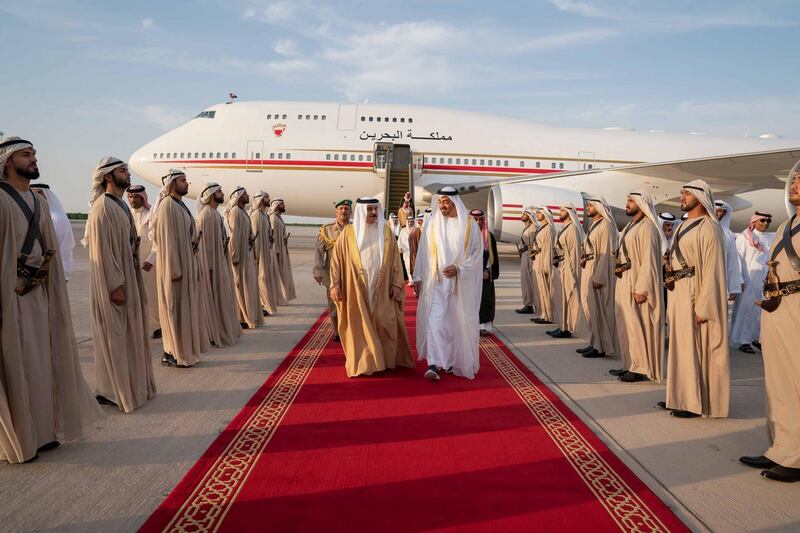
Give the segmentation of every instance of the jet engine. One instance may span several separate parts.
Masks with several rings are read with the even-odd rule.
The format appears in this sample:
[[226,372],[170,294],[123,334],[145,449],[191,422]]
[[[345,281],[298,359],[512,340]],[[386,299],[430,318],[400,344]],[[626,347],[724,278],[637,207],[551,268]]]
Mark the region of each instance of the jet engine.
[[499,185],[491,187],[489,192],[486,211],[489,225],[496,239],[506,242],[513,242],[519,239],[524,227],[520,219],[524,207],[533,207],[547,206],[553,214],[555,221],[559,222],[559,206],[569,203],[573,203],[582,220],[584,211],[584,195],[579,192],[561,188],[540,185],[533,183],[521,183],[517,184]]

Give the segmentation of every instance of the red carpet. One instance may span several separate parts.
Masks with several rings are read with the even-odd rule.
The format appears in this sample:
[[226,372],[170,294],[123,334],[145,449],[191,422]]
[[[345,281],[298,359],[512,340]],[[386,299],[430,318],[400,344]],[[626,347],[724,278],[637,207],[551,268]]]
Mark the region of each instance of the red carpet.
[[[686,531],[674,514],[551,392],[494,337],[483,338],[481,346],[481,370],[474,381],[446,375],[435,385],[421,378],[426,365],[348,380],[340,344],[330,341],[332,330],[324,314],[143,526],[141,531],[369,531],[384,532],[440,529],[486,531]],[[405,308],[410,337],[414,337],[414,301],[408,301]]]

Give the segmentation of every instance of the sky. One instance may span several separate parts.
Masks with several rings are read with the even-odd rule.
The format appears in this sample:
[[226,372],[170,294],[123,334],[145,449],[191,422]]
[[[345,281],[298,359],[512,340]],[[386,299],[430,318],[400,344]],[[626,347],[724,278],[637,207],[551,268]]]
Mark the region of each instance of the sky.
[[207,0],[183,1],[0,0],[0,97],[0,131],[32,140],[38,150],[42,181],[50,183],[69,211],[86,212],[92,170],[102,156],[129,157],[137,148],[235,92],[241,100],[298,100],[416,104],[479,111],[569,127],[625,127],[741,137],[769,133],[800,140],[800,0],[673,0],[534,0],[495,2],[462,2],[447,0],[408,0],[404,2]]

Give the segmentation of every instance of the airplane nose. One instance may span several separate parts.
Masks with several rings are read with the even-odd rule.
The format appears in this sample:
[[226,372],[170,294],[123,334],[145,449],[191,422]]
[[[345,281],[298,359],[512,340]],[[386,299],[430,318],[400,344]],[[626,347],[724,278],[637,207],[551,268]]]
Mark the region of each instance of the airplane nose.
[[160,185],[160,178],[157,166],[154,161],[152,151],[148,143],[135,151],[130,157],[128,163],[129,168],[134,174],[147,181],[156,185]]

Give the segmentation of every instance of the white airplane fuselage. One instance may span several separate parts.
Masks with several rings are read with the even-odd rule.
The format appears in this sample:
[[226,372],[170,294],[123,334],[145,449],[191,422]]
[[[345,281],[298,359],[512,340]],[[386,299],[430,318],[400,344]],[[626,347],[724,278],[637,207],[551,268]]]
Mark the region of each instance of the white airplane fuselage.
[[[332,216],[334,203],[339,199],[383,195],[385,183],[383,175],[375,167],[375,142],[409,145],[416,159],[414,185],[418,188],[434,183],[482,181],[515,177],[551,175],[590,168],[605,168],[636,163],[668,161],[789,148],[800,143],[779,139],[745,139],[611,129],[601,130],[562,128],[522,120],[447,109],[399,105],[253,101],[213,105],[197,117],[143,146],[130,157],[130,168],[138,175],[157,186],[170,168],[183,168],[192,183],[190,197],[200,192],[205,182],[218,182],[227,193],[240,184],[253,191],[263,190],[285,201],[288,214],[321,217]],[[752,196],[756,207],[783,216],[783,193],[777,189],[744,193],[742,197]],[[597,180],[585,193],[607,196],[615,191],[615,184]],[[507,220],[518,216],[519,208],[509,200],[503,200],[511,209],[503,215]],[[738,225],[749,217],[749,210],[738,213]]]

